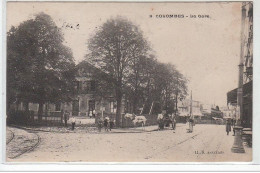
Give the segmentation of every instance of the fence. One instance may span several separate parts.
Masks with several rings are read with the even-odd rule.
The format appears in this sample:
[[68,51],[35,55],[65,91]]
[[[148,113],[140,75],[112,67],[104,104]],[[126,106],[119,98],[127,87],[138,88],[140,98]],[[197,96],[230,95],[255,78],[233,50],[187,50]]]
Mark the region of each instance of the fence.
[[63,121],[62,111],[47,112],[43,115],[41,116],[41,120],[40,120],[38,115],[33,111],[11,111],[8,113],[7,120],[7,124],[28,125],[26,126],[43,125],[61,125]]
[[34,112],[32,111],[18,111],[10,110],[7,115],[7,124],[21,124],[26,125],[31,124],[34,120]]

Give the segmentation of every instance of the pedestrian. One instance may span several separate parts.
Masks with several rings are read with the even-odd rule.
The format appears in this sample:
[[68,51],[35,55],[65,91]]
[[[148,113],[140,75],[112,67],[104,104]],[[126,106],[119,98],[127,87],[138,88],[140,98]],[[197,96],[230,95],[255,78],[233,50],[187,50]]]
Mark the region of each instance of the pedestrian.
[[175,116],[172,121],[173,131],[173,133],[175,133],[176,127],[176,121]]
[[107,117],[104,119],[104,123],[105,131],[108,131],[108,129],[109,117]]
[[229,133],[231,130],[231,120],[229,119],[227,119],[226,124],[226,130],[228,136],[229,134]]
[[234,126],[235,128],[236,121],[233,117],[231,120],[231,124],[233,131],[233,136],[235,136],[235,131]]
[[67,122],[69,118],[69,112],[66,110],[65,109],[64,118],[65,127],[67,127]]
[[71,120],[72,126],[72,130],[74,130],[75,126],[76,120],[74,116],[72,116]]
[[112,129],[114,125],[114,121],[112,119],[111,117],[109,120],[109,128],[111,132],[111,128]]
[[61,124],[63,124],[63,121],[64,113],[63,109],[61,109]]
[[96,114],[95,108],[92,113],[94,118],[95,118]]
[[158,131],[161,130],[163,130],[164,126],[164,118],[163,114],[158,114],[157,120],[158,124]]
[[191,133],[193,132],[194,120],[191,116],[189,119],[189,128],[188,132]]
[[101,118],[99,117],[97,121],[98,129],[100,133],[101,131],[103,122]]

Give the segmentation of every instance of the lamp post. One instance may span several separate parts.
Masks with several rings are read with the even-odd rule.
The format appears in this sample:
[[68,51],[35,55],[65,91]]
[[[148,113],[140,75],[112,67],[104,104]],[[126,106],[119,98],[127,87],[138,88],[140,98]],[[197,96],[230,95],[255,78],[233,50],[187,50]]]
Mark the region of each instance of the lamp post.
[[234,128],[235,132],[235,136],[234,143],[231,149],[232,152],[237,153],[245,153],[245,152],[242,141],[242,130],[243,128],[241,122],[243,115],[243,72],[244,66],[243,61],[244,63],[244,33],[245,21],[246,13],[245,4],[243,1],[242,8],[242,12],[241,31],[241,45],[240,54],[239,73],[239,78],[237,94],[237,100],[238,112],[236,125]]

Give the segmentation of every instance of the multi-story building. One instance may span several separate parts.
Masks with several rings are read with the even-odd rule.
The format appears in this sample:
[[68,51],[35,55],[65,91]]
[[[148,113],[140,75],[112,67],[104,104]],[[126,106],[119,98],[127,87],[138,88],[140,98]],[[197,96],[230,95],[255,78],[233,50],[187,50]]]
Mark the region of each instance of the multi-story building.
[[202,116],[201,109],[201,105],[199,101],[192,100],[192,103],[190,99],[186,99],[182,101],[178,107],[179,115],[183,117],[187,117],[191,115],[191,114],[196,117],[198,117]]
[[[95,118],[95,115],[104,115],[115,116],[116,112],[116,104],[115,96],[113,90],[110,90],[106,95],[102,96],[97,89],[100,83],[95,77],[95,73],[103,73],[99,69],[90,64],[86,61],[83,61],[77,65],[76,81],[70,81],[75,83],[75,88],[76,92],[70,102],[62,102],[54,104],[52,103],[45,103],[43,106],[44,114],[48,116],[50,112],[58,112],[62,110],[65,111],[65,110],[70,111],[72,115],[77,116],[90,117]],[[129,101],[123,97],[121,106],[122,113],[129,112],[131,108],[129,105]],[[35,103],[29,103],[29,110],[37,114],[39,105]],[[23,103],[19,103],[17,110],[25,110]]]
[[[75,99],[72,101],[71,106],[71,111],[74,115],[85,116],[93,117],[96,114],[109,114],[115,114],[116,112],[116,103],[114,95],[112,91],[104,96],[101,95],[97,89],[99,84],[100,84],[95,77],[95,73],[100,73],[100,70],[95,67],[87,62],[83,61],[77,65],[77,70],[76,85],[75,85],[77,92]],[[122,113],[126,109],[122,108]],[[124,106],[124,102],[122,105]]]
[[239,99],[242,100],[242,106],[241,117],[241,122],[243,127],[252,127],[252,101],[253,73],[253,2],[243,2],[242,7],[242,16],[241,37],[241,58],[243,61],[242,60],[240,64],[241,72],[244,74],[239,74],[240,76],[240,80],[242,79],[243,84],[242,89],[242,99],[238,97],[238,88],[228,92],[227,95],[227,104],[235,106],[239,106]]

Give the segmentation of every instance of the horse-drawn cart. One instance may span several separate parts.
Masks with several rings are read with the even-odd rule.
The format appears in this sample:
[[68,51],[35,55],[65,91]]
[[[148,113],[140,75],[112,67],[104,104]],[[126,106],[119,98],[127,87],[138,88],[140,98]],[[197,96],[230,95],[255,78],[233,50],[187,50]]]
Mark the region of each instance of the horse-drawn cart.
[[157,120],[158,122],[159,130],[163,130],[165,127],[169,128],[173,128],[174,130],[175,126],[174,121],[172,117],[167,114],[159,114]]

